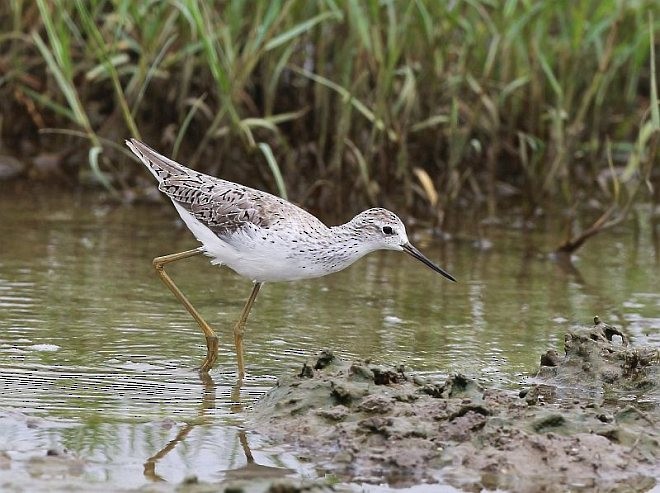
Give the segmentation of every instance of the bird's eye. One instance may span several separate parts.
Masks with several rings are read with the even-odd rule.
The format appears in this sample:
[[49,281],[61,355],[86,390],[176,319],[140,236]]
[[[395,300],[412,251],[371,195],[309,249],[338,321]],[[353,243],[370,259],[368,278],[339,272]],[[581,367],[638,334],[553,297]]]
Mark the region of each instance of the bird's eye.
[[392,227],[388,226],[383,226],[382,229],[383,233],[387,235],[390,235],[394,233]]

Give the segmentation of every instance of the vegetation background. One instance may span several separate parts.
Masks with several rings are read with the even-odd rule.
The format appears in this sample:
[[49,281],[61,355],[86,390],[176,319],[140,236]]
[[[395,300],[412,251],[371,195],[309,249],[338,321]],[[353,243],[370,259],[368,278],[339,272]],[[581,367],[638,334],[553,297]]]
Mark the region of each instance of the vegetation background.
[[640,196],[658,199],[657,146],[660,130],[656,75],[658,0],[411,0],[252,0],[214,1],[190,0],[9,0],[0,4],[0,103],[5,177],[56,178],[74,184],[100,184],[118,200],[131,201],[153,185],[122,147],[126,136],[141,138],[159,150],[199,170],[284,195],[310,209],[331,214],[376,205],[406,210],[442,225],[447,211],[477,205],[494,218],[505,200],[520,200],[530,212],[549,203],[572,209],[587,201],[603,211],[623,211]]

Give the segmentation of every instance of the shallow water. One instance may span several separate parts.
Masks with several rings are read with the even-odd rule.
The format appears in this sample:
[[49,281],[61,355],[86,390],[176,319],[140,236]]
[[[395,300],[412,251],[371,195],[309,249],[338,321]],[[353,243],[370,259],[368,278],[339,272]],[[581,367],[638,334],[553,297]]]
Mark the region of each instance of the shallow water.
[[[412,231],[411,238],[420,249],[460,280],[454,285],[405,255],[389,252],[372,254],[341,273],[316,280],[266,285],[260,294],[248,324],[246,339],[247,379],[239,394],[233,386],[236,376],[231,327],[249,293],[251,284],[228,270],[211,266],[204,257],[182,260],[167,270],[217,331],[222,345],[217,366],[205,382],[193,369],[204,359],[204,339],[192,319],[159,281],[151,266],[152,257],[198,246],[178,222],[173,208],[165,205],[120,207],[104,203],[93,196],[28,189],[21,192],[4,183],[0,199],[0,482],[37,488],[78,483],[108,489],[133,488],[163,480],[173,485],[194,474],[201,480],[217,482],[241,475],[253,476],[294,474],[315,478],[313,466],[296,462],[294,454],[266,445],[242,426],[251,403],[275,383],[277,375],[293,371],[318,350],[327,347],[348,358],[370,358],[385,364],[404,363],[422,373],[440,376],[459,371],[498,385],[511,386],[537,367],[540,353],[550,348],[561,350],[564,330],[573,324],[588,324],[595,315],[628,331],[634,343],[660,344],[660,260],[651,230],[648,209],[640,208],[635,228],[633,222],[590,240],[568,268],[546,255],[558,242],[560,227],[547,219],[529,232],[507,226],[480,228],[486,241],[471,241],[469,225],[446,243]],[[60,467],[39,463],[47,450],[68,451]],[[512,214],[510,224],[521,222]]]

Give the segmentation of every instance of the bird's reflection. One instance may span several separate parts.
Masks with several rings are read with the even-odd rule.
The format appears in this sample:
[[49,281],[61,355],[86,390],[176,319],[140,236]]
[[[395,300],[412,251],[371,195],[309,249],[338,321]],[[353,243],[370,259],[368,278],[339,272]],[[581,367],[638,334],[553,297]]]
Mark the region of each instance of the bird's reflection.
[[654,216],[651,220],[651,234],[652,244],[654,249],[656,265],[660,263],[660,232],[659,234],[660,226],[660,216]]
[[194,428],[205,421],[205,417],[207,410],[215,408],[216,391],[215,384],[211,376],[207,373],[200,373],[199,375],[203,387],[202,398],[202,402],[198,414],[198,419],[184,425],[172,440],[171,440],[160,450],[145,461],[143,474],[148,479],[155,481],[164,481],[164,478],[157,474],[155,469],[158,462],[173,450],[179,443],[183,441]]
[[231,400],[230,411],[235,414],[241,413],[244,409],[244,405],[241,399],[240,391],[243,384],[242,379],[239,377],[235,384],[232,388],[231,395]]
[[248,480],[257,478],[262,479],[280,478],[296,472],[294,470],[284,467],[276,467],[260,465],[256,463],[249,446],[247,435],[245,430],[241,430],[237,432],[239,440],[247,461],[243,466],[225,471],[225,479],[228,481],[244,479]]
[[[156,472],[156,467],[159,461],[169,454],[179,443],[183,442],[196,426],[207,423],[206,415],[207,411],[215,408],[216,396],[216,387],[212,377],[208,374],[200,373],[200,379],[203,387],[202,400],[198,414],[198,419],[184,425],[172,440],[167,443],[164,447],[145,461],[143,473],[146,478],[152,481],[165,481],[165,479]],[[261,465],[256,463],[248,443],[247,432],[242,429],[237,431],[237,436],[246,460],[245,464],[237,468],[224,470],[225,481],[231,481],[240,479],[275,478],[283,477],[296,471],[285,467],[274,467]],[[240,393],[242,382],[240,378],[232,388],[230,409],[234,414],[243,413],[244,407]]]

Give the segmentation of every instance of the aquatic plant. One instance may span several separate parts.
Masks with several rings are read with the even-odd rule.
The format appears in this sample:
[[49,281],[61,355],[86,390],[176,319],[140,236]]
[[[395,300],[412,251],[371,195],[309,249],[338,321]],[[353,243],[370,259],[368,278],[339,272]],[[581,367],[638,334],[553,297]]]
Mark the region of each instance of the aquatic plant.
[[482,203],[493,216],[503,195],[519,195],[532,207],[550,200],[570,207],[588,195],[608,202],[615,182],[650,187],[659,131],[652,35],[659,23],[649,16],[655,0],[547,2],[521,0],[391,1],[323,0],[308,2],[294,0],[133,2],[129,0],[39,0],[35,3],[13,0],[0,5],[3,114],[17,124],[2,129],[8,142],[49,128],[67,132],[55,145],[71,145],[72,138],[87,138],[89,170],[107,189],[129,189],[141,168],[123,158],[115,148],[127,136],[141,137],[193,167],[277,192],[318,210],[338,210],[378,204],[421,211],[441,221],[450,204]]

